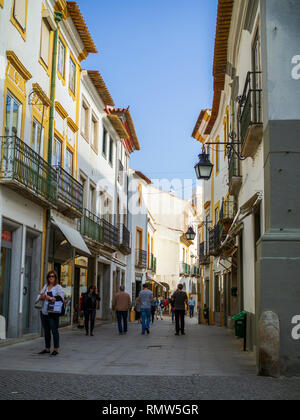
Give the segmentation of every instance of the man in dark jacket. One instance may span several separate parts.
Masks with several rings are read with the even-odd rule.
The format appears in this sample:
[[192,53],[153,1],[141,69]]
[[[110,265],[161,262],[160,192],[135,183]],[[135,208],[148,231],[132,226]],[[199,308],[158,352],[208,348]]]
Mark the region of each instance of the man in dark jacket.
[[96,287],[91,285],[88,289],[87,293],[83,294],[82,299],[81,306],[80,310],[84,312],[85,324],[86,334],[88,337],[89,333],[89,325],[90,327],[90,335],[93,336],[95,321],[96,316],[97,304],[100,300],[99,296],[96,292]]
[[185,305],[187,304],[188,300],[187,294],[183,291],[183,285],[179,283],[177,291],[173,294],[172,299],[174,303],[175,310],[176,336],[179,336],[180,329],[182,335],[185,335],[185,309],[186,309]]

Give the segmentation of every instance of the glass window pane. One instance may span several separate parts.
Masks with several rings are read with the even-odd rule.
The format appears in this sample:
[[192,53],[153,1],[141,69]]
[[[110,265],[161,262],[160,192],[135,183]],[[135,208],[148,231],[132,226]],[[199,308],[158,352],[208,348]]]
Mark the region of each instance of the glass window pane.
[[73,94],[74,92],[75,94],[75,88],[76,70],[76,66],[72,59],[70,59],[70,66],[69,83],[69,87]]
[[26,26],[26,0],[15,0],[14,5],[14,17],[24,32],[25,32]]

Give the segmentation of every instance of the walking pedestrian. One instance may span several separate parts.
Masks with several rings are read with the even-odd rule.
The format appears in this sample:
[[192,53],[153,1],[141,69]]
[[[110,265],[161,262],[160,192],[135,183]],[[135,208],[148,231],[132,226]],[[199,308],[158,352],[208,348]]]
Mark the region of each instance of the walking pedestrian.
[[193,297],[191,298],[190,299],[188,303],[189,310],[189,314],[191,319],[194,317],[194,313],[196,302],[194,298]]
[[173,324],[175,320],[175,308],[174,303],[172,299],[170,299],[170,306],[171,310],[172,324]]
[[156,298],[155,297],[151,304],[151,312],[152,324],[154,324],[155,314],[157,310],[157,307],[158,303]]
[[[112,310],[116,310],[118,325],[119,333],[120,335],[125,334],[127,334],[128,328],[128,311],[131,309],[132,305],[131,299],[129,293],[125,292],[125,288],[122,284],[120,287],[120,292],[115,295],[113,299],[112,306]],[[123,320],[123,325],[122,323]]]
[[57,302],[61,302],[61,308],[63,307],[64,295],[63,289],[58,283],[58,274],[54,271],[50,271],[47,276],[47,285],[43,288],[38,297],[37,300],[43,301],[43,304],[41,312],[41,320],[44,331],[45,339],[45,349],[39,353],[41,355],[46,354],[50,354],[51,350],[51,333],[52,333],[54,345],[54,349],[51,355],[55,356],[59,354],[59,349],[60,345],[58,327],[59,329],[59,318],[60,314],[56,313],[50,312],[49,304]]
[[153,293],[148,289],[148,285],[144,283],[143,288],[139,295],[139,300],[141,304],[142,327],[142,335],[145,335],[145,333],[150,334],[150,330],[151,310],[151,304],[153,300]]
[[100,302],[100,298],[97,292],[96,286],[92,285],[88,287],[87,292],[82,295],[81,306],[81,310],[84,314],[84,324],[86,332],[86,336],[91,335],[89,336],[94,336],[94,332],[93,334],[95,324],[97,305],[98,302]]
[[209,306],[208,308],[207,304],[204,304],[203,312],[204,316],[205,321],[206,320],[208,326],[209,324]]
[[158,298],[157,313],[157,321],[159,318],[159,316],[162,321],[163,319],[163,314],[164,304],[164,300],[163,298],[159,296]]
[[138,297],[135,300],[135,307],[136,319],[140,325],[141,323],[141,304]]
[[183,290],[183,285],[179,284],[176,292],[173,294],[172,299],[174,303],[175,311],[175,317],[176,331],[175,335],[179,337],[179,335],[180,330],[182,335],[185,335],[185,305],[187,304],[188,300],[187,294]]

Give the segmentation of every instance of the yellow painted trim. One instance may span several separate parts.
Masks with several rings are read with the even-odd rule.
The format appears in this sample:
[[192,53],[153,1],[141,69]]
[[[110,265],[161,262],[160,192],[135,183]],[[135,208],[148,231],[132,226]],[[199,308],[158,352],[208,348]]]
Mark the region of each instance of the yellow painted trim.
[[15,0],[13,0],[11,12],[11,18],[10,20],[13,25],[17,29],[21,36],[24,41],[26,41],[27,27],[28,8],[28,0],[26,0],[26,10],[25,15],[26,13],[25,20],[25,28],[24,32],[23,30],[18,22],[15,18],[14,16],[14,12]]
[[[216,144],[215,147],[215,152],[214,150],[215,157],[215,161],[216,175],[217,177],[220,172],[220,153],[219,144]],[[216,140],[216,143],[219,143],[220,141],[219,135]]]
[[67,119],[67,123],[68,125],[74,133],[77,133],[79,129],[79,128],[75,122],[69,117]]
[[69,150],[72,154],[72,177],[74,178],[75,167],[74,166],[75,150],[71,145],[70,146],[68,142],[66,145],[66,152],[69,148]]
[[[140,247],[136,249],[143,250],[143,229],[138,227],[136,227],[136,239],[137,237],[137,232],[140,232],[141,234],[139,246]],[[136,245],[137,247],[137,244]]]
[[55,11],[59,11],[64,14],[64,19],[68,19],[67,18],[69,14],[68,13],[67,4],[65,0],[57,0],[55,4],[54,9]]
[[27,98],[26,93],[26,86],[25,88],[26,81],[27,80],[23,79],[24,87],[25,91],[22,93],[18,87],[14,84],[8,76],[8,72],[11,64],[10,61],[7,66],[6,71],[4,87],[4,93],[3,116],[3,127],[2,132],[4,137],[5,133],[6,105],[7,94],[8,90],[14,96],[15,96],[22,106],[21,127],[20,136],[23,141],[24,139],[25,122],[26,110],[27,101],[26,98]]
[[[75,103],[76,99],[77,83],[77,75],[78,71],[79,71],[77,62],[71,52],[70,51],[69,60],[72,60],[75,66],[75,92],[73,93],[69,86],[69,83],[68,84],[68,89],[69,93]],[[69,81],[70,83],[70,64],[69,66]]]
[[[39,60],[38,61],[40,64],[44,69],[49,77],[50,77],[50,64],[52,60],[52,39],[54,35],[54,31],[52,30],[50,30],[49,49],[49,54],[48,61],[49,65],[47,66],[45,62],[43,60],[41,56],[41,40],[40,38],[40,43]],[[42,32],[42,24],[43,18],[41,18],[41,23],[40,36],[41,38]],[[46,11],[46,8],[44,4],[42,4],[42,13],[45,9]]]
[[68,117],[68,113],[65,109],[61,104],[60,102],[56,101],[55,104],[55,108],[56,110],[64,120]]
[[30,146],[32,149],[32,134],[33,120],[35,119],[42,125],[44,137],[43,140],[43,157],[46,161],[47,154],[45,151],[45,146],[48,145],[48,129],[47,131],[49,120],[47,114],[48,114],[48,110],[45,112],[43,124],[42,123],[42,116],[40,112],[33,106],[32,105],[31,119],[31,123],[30,142]]
[[55,136],[59,138],[59,140],[61,140],[64,145],[65,139],[64,141],[64,137],[55,127],[54,133],[55,131]]
[[43,90],[41,86],[38,83],[34,83],[32,86],[34,92],[45,106],[49,107],[51,105],[51,101],[47,95]]
[[18,72],[22,77],[25,81],[31,80],[32,76],[31,74],[22,63],[20,59],[17,56],[12,50],[7,50],[6,53],[7,59],[11,64]]
[[211,201],[207,201],[204,205],[204,208],[205,210],[209,208],[211,204]]
[[2,7],[3,9],[4,5],[4,0],[0,0],[0,7]]
[[[65,48],[65,53],[64,64],[65,62],[64,69],[64,75],[61,75],[58,68],[58,61],[57,62],[57,73],[58,77],[61,81],[64,86],[66,86],[66,76],[67,58],[67,44],[62,35],[60,31],[59,30],[59,35],[58,39],[64,44]],[[58,56],[57,55],[57,60],[58,60]]]
[[80,81],[81,67],[82,66],[78,65],[78,70],[76,76],[76,81],[77,85],[76,90],[76,124],[78,128],[75,138],[76,144],[76,152],[74,157],[75,159],[74,164],[76,177],[77,179],[78,169],[78,152],[79,132],[79,121],[80,105],[81,101],[80,100]]
[[64,138],[62,134],[58,132],[56,128],[54,128],[54,136],[58,138],[61,141],[62,145],[62,152],[61,161],[61,165],[64,169],[64,163],[65,147],[65,142]]

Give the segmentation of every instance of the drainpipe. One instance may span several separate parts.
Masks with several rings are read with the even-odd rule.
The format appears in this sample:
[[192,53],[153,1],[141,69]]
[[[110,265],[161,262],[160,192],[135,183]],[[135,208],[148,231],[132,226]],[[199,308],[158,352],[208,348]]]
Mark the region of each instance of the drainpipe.
[[54,129],[54,123],[55,101],[56,75],[57,57],[59,24],[64,17],[63,13],[57,11],[53,14],[55,14],[55,21],[57,25],[54,35],[54,40],[53,51],[52,62],[51,85],[50,97],[51,103],[50,109],[49,124],[48,148],[48,162],[51,167],[52,161],[52,148]]
[[[64,16],[63,13],[57,11],[54,12],[55,20],[57,27],[54,34],[54,40],[52,58],[51,86],[50,95],[51,104],[50,107],[49,123],[48,144],[48,164],[52,167],[52,150],[54,130],[55,97],[56,79],[57,56],[57,52],[59,25]],[[50,244],[51,214],[50,209],[47,209],[46,216],[46,246],[45,250],[44,271],[44,280],[46,277],[48,269],[49,249]]]

